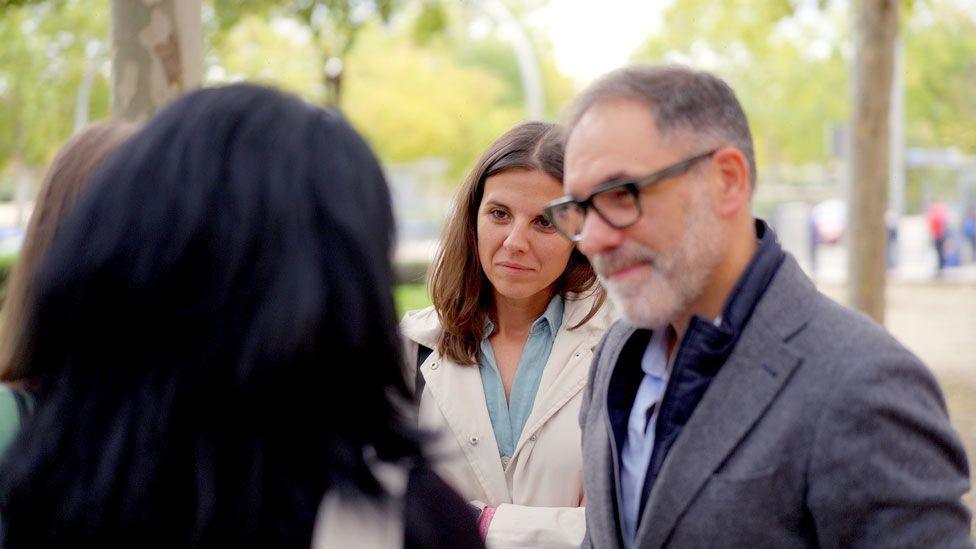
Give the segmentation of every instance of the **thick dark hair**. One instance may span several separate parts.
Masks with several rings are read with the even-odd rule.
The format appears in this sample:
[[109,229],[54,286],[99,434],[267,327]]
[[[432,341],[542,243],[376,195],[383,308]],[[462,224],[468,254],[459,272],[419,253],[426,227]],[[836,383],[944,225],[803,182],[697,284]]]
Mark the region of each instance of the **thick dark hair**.
[[575,99],[567,109],[567,124],[572,129],[587,110],[599,103],[615,99],[632,99],[646,103],[654,115],[657,130],[665,137],[678,133],[700,140],[705,139],[711,146],[730,145],[740,150],[747,160],[751,186],[756,187],[756,167],[753,141],[747,118],[732,88],[722,79],[710,73],[678,65],[635,65],[614,70],[600,78]]
[[[477,365],[478,348],[487,323],[492,302],[491,284],[484,273],[477,251],[477,214],[484,192],[484,184],[489,177],[509,170],[540,171],[562,183],[565,140],[564,128],[556,124],[530,120],[515,126],[493,142],[476,164],[459,190],[453,213],[445,227],[441,247],[432,265],[429,283],[432,298],[442,329],[438,344],[440,353],[461,365]],[[577,299],[588,296],[591,290],[599,294],[588,314],[573,328],[581,326],[593,317],[602,305],[605,297],[589,261],[574,246],[565,270],[555,283],[555,292],[565,298],[572,292]]]
[[317,508],[327,489],[344,487],[380,497],[382,490],[363,456],[374,452],[381,460],[420,459],[419,437],[398,414],[397,398],[409,399],[402,371],[391,282],[390,253],[394,231],[389,192],[377,161],[360,136],[338,115],[266,88],[237,85],[193,92],[165,109],[111,158],[69,216],[40,271],[37,315],[31,319],[32,351],[24,360],[25,375],[37,381],[37,411],[5,457],[0,473],[7,546],[229,546],[309,547]]

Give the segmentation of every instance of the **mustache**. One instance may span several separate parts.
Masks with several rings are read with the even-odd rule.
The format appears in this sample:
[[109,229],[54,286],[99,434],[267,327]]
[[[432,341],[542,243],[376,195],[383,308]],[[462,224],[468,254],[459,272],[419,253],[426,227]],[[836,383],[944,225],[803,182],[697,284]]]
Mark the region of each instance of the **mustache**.
[[659,266],[659,255],[648,249],[637,245],[622,247],[612,251],[596,255],[592,259],[592,265],[597,275],[603,278],[607,278],[614,273],[636,265],[649,264],[656,270]]

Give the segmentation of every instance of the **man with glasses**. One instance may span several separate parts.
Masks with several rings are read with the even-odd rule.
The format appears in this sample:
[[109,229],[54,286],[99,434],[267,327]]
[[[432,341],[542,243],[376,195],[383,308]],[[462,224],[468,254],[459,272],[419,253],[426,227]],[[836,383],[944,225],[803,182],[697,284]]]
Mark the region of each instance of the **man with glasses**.
[[967,458],[948,419],[939,386],[924,365],[886,332],[864,316],[838,306],[817,291],[763,220],[753,218],[750,204],[756,173],[750,129],[732,89],[715,76],[678,67],[630,67],[607,75],[579,97],[571,107],[565,169],[566,195],[545,210],[556,229],[588,256],[624,320],[612,326],[597,351],[581,413],[589,547],[810,546],[970,546],[970,516],[960,498],[969,488]]

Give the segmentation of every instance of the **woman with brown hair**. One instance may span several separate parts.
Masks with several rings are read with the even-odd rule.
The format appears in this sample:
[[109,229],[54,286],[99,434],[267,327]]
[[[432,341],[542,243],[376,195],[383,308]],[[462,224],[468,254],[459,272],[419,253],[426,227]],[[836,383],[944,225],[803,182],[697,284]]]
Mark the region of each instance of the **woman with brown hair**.
[[0,380],[5,384],[0,386],[0,455],[5,450],[32,404],[29,394],[30,382],[24,375],[22,364],[26,349],[27,333],[36,273],[64,218],[101,165],[136,130],[133,125],[112,123],[95,123],[79,131],[64,144],[55,157],[42,183],[18,258],[6,286],[0,331]]
[[462,186],[429,279],[434,306],[407,314],[401,323],[409,359],[415,362],[420,426],[437,434],[433,457],[441,462],[437,471],[477,508],[480,529],[491,547],[579,547],[585,531],[580,434],[577,417],[593,350],[612,319],[588,260],[555,231],[542,209],[562,194],[564,136],[561,126],[531,121],[513,128],[490,145]]

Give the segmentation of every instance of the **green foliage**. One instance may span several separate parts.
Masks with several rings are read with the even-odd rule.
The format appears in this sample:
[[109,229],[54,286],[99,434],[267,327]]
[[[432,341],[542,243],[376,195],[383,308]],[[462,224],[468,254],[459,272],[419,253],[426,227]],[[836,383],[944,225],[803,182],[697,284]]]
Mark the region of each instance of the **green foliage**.
[[426,308],[431,304],[430,298],[427,293],[426,287],[421,284],[404,284],[395,287],[394,292],[398,313],[401,316],[408,311]]
[[0,14],[6,9],[11,9],[29,5],[45,3],[51,5],[58,5],[63,4],[64,0],[0,0]]
[[[638,60],[655,62],[680,61],[711,70],[726,79],[735,89],[753,128],[759,165],[824,161],[828,155],[825,136],[828,126],[846,120],[849,111],[847,86],[848,72],[841,45],[823,34],[818,26],[796,16],[794,5],[787,0],[739,0],[717,3],[701,0],[685,0],[665,13],[664,31],[650,38],[634,57]],[[843,10],[822,12],[822,20],[834,27],[845,25]]]
[[5,296],[6,288],[11,274],[17,259],[17,254],[9,254],[7,255],[0,255],[0,303],[2,303]]
[[282,29],[255,15],[248,15],[233,27],[227,30],[213,53],[217,63],[226,74],[228,80],[245,80],[269,84],[297,93],[315,101],[324,100],[320,70],[320,59],[315,47],[310,42],[288,35],[289,28]]
[[460,64],[467,66],[477,67],[491,73],[504,83],[504,88],[499,99],[501,104],[515,109],[522,108],[523,102],[523,94],[521,82],[521,76],[515,56],[510,46],[496,39],[489,38],[481,41],[468,41],[457,44],[456,55]]
[[[850,115],[849,67],[853,44],[847,3],[819,1],[819,9],[800,10],[787,0],[730,0],[718,3],[702,0],[683,0],[666,12],[662,32],[648,39],[634,59],[653,62],[672,61],[684,62],[716,72],[734,87],[752,124],[760,165],[823,162],[829,160],[826,135],[828,128],[846,123]],[[921,0],[903,3],[903,34],[905,38],[906,125],[907,145],[928,147],[957,146],[976,152],[976,66],[976,22],[961,8],[963,0]]]
[[[524,92],[522,84],[522,78],[515,55],[510,45],[493,38],[477,41],[464,41],[456,45],[455,49],[458,62],[463,65],[477,67],[491,73],[504,83],[504,89],[500,98],[501,104],[514,109],[524,109]],[[554,55],[547,45],[537,40],[534,45],[537,55],[544,87],[545,97],[546,116],[551,119],[557,118],[561,111],[574,95],[575,90],[571,80],[559,71],[554,61]]]
[[[319,69],[317,73],[322,82],[322,99],[326,104],[337,106],[342,103],[348,61],[362,31],[377,19],[385,24],[389,24],[394,12],[408,4],[397,0],[306,0],[298,2],[275,0],[255,0],[248,2],[240,2],[233,0],[212,0],[219,28],[226,32],[247,15],[258,16],[266,20],[272,17],[286,17],[301,23],[312,35],[317,51]],[[418,14],[414,19],[413,36],[416,43],[425,43],[445,29],[447,22],[444,7],[440,0],[423,0]],[[338,59],[341,63],[342,75],[328,74],[326,60]]]
[[[375,23],[363,30],[359,46],[349,55],[344,82],[343,112],[367,138],[384,162],[409,162],[436,155],[448,159],[452,177],[459,178],[489,143],[522,117],[522,105],[504,102],[509,84],[499,79],[493,71],[459,62],[450,44],[439,40],[422,47],[413,41],[409,26],[381,27]],[[252,16],[244,19],[228,32],[214,52],[215,59],[226,73],[226,78],[256,80],[274,84],[317,101],[324,98],[324,90],[317,71],[319,61],[314,44],[293,34],[282,18],[271,22]]]
[[[385,162],[409,162],[432,156],[448,158],[452,180],[460,179],[488,143],[524,116],[521,79],[510,46],[493,39],[472,40],[467,35],[467,8],[440,0],[371,2],[366,0],[285,2],[280,0],[204,0],[204,20],[208,31],[206,58],[209,84],[248,79],[280,86],[318,103],[328,99],[322,73],[328,39],[312,31],[327,32],[332,17],[357,19],[356,47],[346,56],[343,80],[343,111],[364,132]],[[15,158],[38,172],[73,130],[75,102],[87,63],[86,46],[97,42],[103,49],[89,104],[91,121],[108,116],[110,90],[108,52],[110,2],[103,0],[38,0],[15,6],[11,0],[2,0],[4,9],[0,24],[0,175],[0,182],[13,180],[3,173],[4,164]],[[535,40],[544,77],[548,114],[555,117],[574,91],[569,79],[559,73],[544,42]],[[347,8],[321,11],[342,4]]]
[[412,34],[414,41],[419,45],[426,45],[435,37],[441,34],[447,29],[449,22],[444,6],[439,1],[426,0],[421,3],[420,10],[413,23]]
[[904,28],[907,36],[905,42],[906,130],[908,146],[943,147],[957,147],[972,154],[976,152],[976,63],[976,21],[957,4],[933,1],[924,6],[917,6],[918,12]]
[[[323,83],[323,98],[327,104],[337,106],[341,103],[346,62],[358,39],[361,30],[377,17],[385,23],[389,22],[394,10],[400,4],[394,0],[306,0],[300,1],[264,0],[253,0],[246,2],[230,0],[212,0],[219,28],[226,31],[248,15],[267,19],[273,17],[287,17],[299,22],[311,33],[318,50],[319,70],[315,72],[320,75]],[[342,76],[328,74],[326,61],[334,58],[341,61]]]
[[495,75],[480,68],[459,63],[447,45],[440,48],[420,48],[406,36],[376,31],[364,34],[359,48],[351,55],[346,86],[344,110],[352,122],[363,132],[386,162],[407,162],[430,156],[439,156],[449,159],[452,175],[459,176],[466,171],[488,144],[524,116],[522,108],[503,101],[509,87]]
[[[98,0],[64,0],[20,7],[5,7],[0,22],[0,103],[0,169],[13,158],[31,165],[44,164],[73,130],[75,102],[88,62],[88,50],[100,43],[103,48],[108,37],[110,16],[107,4]],[[109,86],[107,73],[96,71],[89,105],[90,119],[97,119],[107,115],[109,107]]]
[[342,29],[355,29],[368,22],[371,17],[376,16],[385,22],[389,21],[394,11],[401,4],[395,0],[245,0],[210,0],[221,29],[226,30],[231,28],[248,15],[266,18],[275,15],[294,17],[315,32],[329,30],[330,27]]

